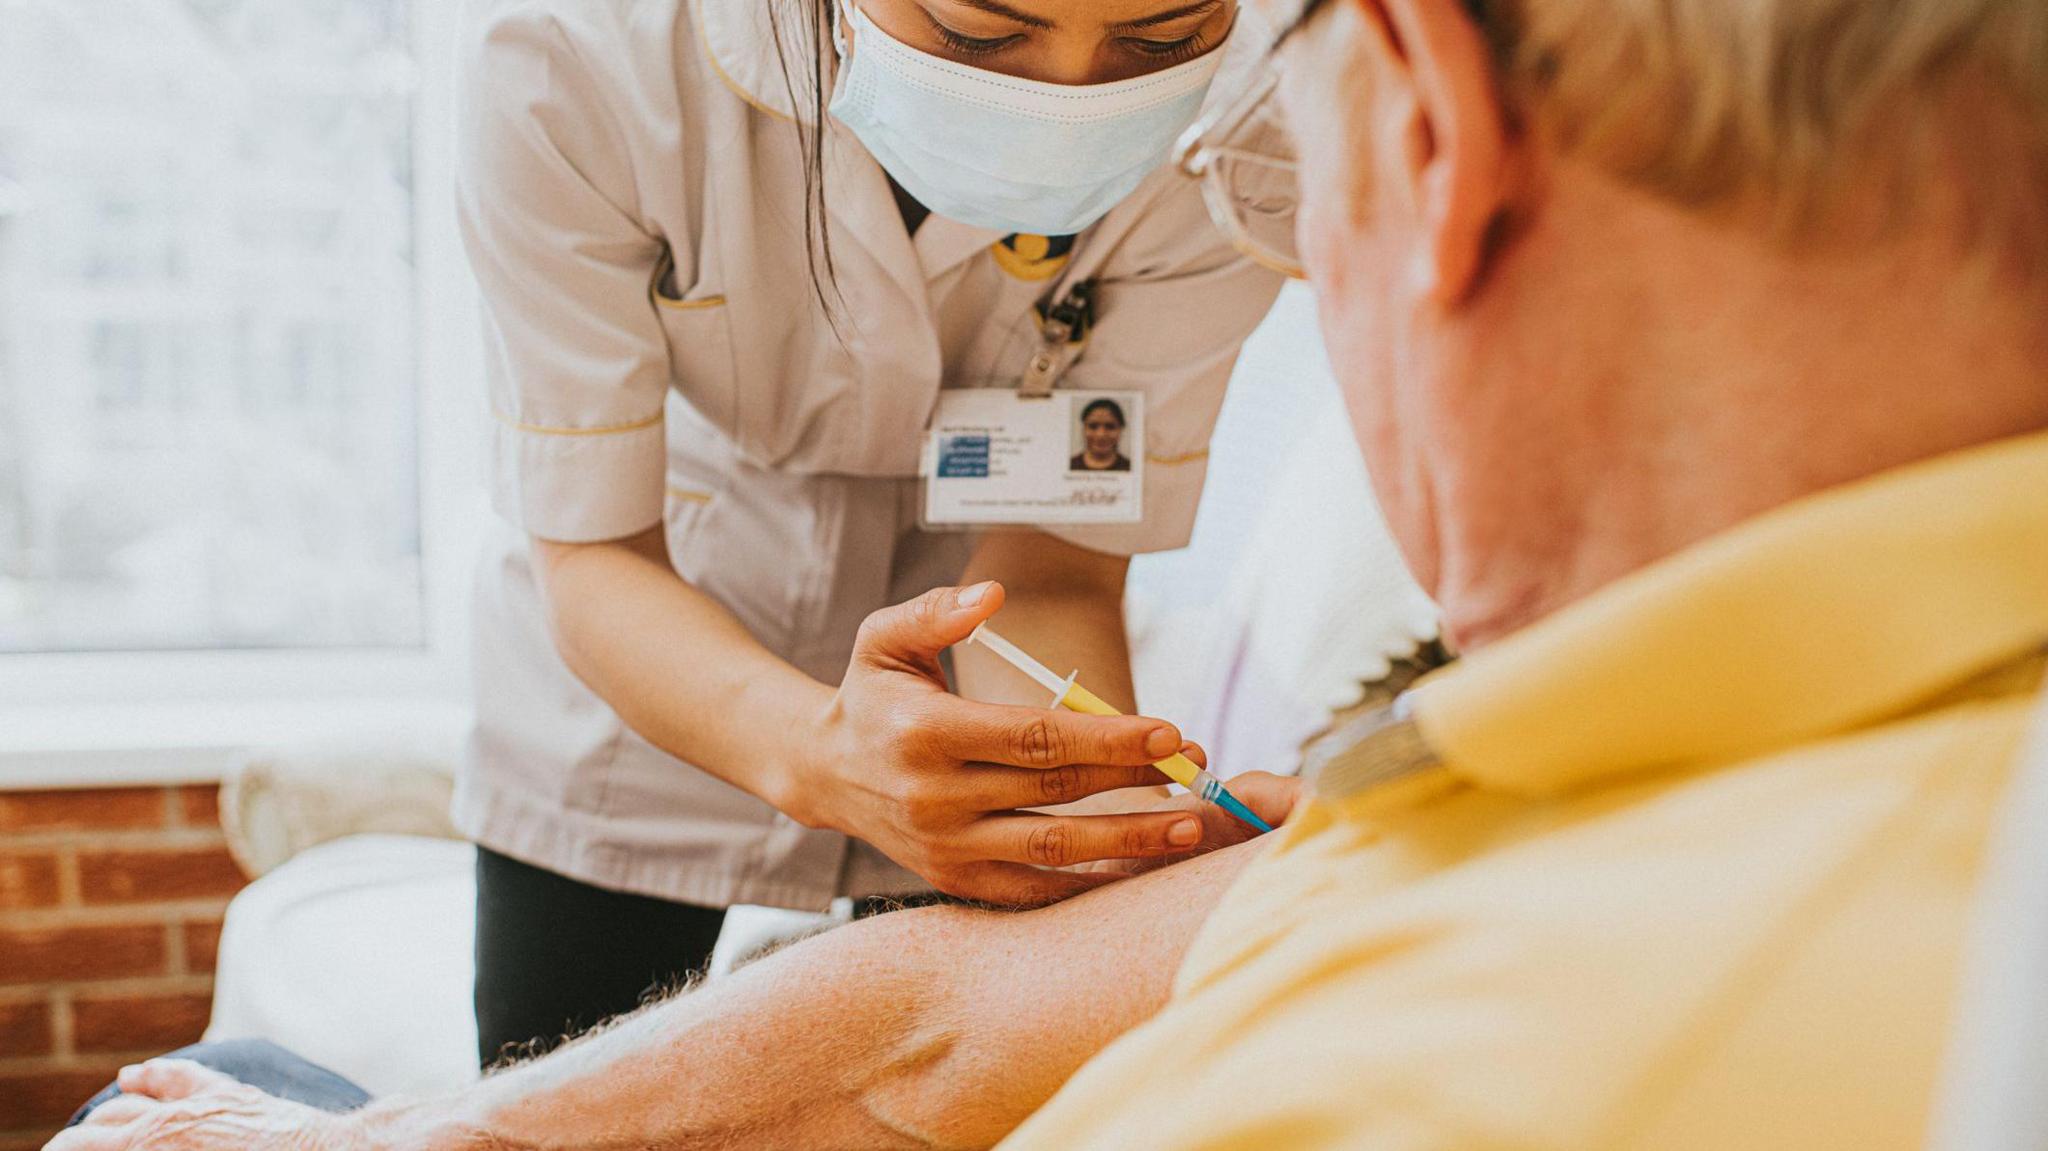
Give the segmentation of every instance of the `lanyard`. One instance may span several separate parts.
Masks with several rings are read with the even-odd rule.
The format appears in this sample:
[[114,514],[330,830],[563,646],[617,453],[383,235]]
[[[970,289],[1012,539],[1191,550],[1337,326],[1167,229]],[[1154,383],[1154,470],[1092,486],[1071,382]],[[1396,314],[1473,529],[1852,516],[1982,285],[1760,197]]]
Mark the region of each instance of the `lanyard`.
[[1103,238],[1098,231],[1078,241],[1070,263],[1053,288],[1033,307],[1039,321],[1039,338],[1017,388],[1021,398],[1046,399],[1067,370],[1080,356],[1097,318],[1096,296],[1102,271],[1151,207],[1149,200],[1128,214],[1121,232],[1114,234],[1098,259],[1087,262],[1088,274],[1079,277],[1080,270]]
[[1040,399],[1049,397],[1060,378],[1082,352],[1095,319],[1094,300],[1096,280],[1091,278],[1072,285],[1058,303],[1037,306],[1040,332],[1037,346],[1023,374],[1018,390],[1020,397]]

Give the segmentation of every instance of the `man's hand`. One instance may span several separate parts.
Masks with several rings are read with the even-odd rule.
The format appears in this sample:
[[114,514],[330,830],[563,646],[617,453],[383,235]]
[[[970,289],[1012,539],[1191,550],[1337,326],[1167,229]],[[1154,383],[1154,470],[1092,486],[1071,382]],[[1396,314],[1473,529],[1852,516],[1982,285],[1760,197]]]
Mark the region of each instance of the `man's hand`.
[[352,1151],[338,1116],[267,1094],[196,1063],[177,1059],[160,1059],[121,1069],[117,1080],[124,1093],[97,1107],[80,1126],[62,1132],[46,1145],[45,1151],[270,1151]]

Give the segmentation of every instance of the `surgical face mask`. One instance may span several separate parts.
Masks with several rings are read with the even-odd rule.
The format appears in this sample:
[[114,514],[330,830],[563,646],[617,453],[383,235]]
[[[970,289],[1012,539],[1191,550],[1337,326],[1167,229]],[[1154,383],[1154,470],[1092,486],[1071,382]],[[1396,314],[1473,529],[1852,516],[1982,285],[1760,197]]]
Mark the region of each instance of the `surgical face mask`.
[[999,231],[1051,236],[1075,234],[1101,218],[1166,160],[1177,137],[1193,122],[1222,59],[1220,46],[1191,61],[1126,81],[1078,86],[1049,84],[973,68],[919,51],[890,37],[862,13],[842,1],[839,20],[854,27],[853,61],[847,65],[845,40],[835,33],[843,60],[829,112],[852,132],[902,188],[933,212],[967,224]]

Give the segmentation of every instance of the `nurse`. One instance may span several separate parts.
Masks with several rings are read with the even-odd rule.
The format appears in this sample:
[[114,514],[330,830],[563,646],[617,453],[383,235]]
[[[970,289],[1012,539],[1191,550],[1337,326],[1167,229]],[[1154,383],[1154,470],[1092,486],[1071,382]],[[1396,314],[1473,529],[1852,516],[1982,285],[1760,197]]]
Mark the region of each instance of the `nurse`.
[[[1050,866],[1183,850],[1196,828],[1175,812],[1051,816],[1023,811],[1159,779],[1146,765],[1182,746],[1166,722],[1063,714],[983,653],[961,654],[950,681],[940,653],[1001,607],[1003,631],[1134,711],[1120,602],[1129,555],[1185,544],[1203,481],[1207,439],[1240,343],[1268,309],[1281,277],[1241,257],[1210,225],[1196,185],[1161,165],[1227,56],[1234,0],[484,0],[474,6],[460,102],[460,215],[486,313],[495,508],[505,523],[481,569],[475,621],[478,719],[454,804],[458,826],[479,844],[476,997],[483,1059],[595,1023],[705,960],[729,904],[822,908],[835,898],[945,893],[1004,903],[1044,902],[1096,880]],[[1130,473],[1072,475],[1067,467],[1076,406],[1101,393],[1116,398]]]

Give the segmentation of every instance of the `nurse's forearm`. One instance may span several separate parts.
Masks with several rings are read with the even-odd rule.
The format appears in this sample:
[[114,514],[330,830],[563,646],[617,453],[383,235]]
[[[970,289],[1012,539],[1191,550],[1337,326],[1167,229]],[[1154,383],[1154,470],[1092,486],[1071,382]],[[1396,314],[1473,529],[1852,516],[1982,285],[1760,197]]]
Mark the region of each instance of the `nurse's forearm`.
[[555,644],[567,666],[634,730],[656,746],[772,802],[784,789],[798,750],[785,745],[790,733],[807,729],[831,696],[831,690],[769,652],[726,609],[682,580],[668,564],[662,532],[657,528],[628,539],[602,544],[563,545],[535,539],[533,549]]
[[[991,626],[1061,674],[1078,668],[1083,682],[1102,699],[1130,714],[1137,711],[1121,602],[1129,559],[1089,551],[1036,531],[990,533],[977,547],[960,581],[964,584],[992,578],[1003,583],[1008,599]],[[960,694],[985,701],[1046,706],[1047,691],[993,655],[972,645],[954,649]]]
[[365,1151],[607,1148],[978,1147],[994,1143],[1049,1098],[1085,1060],[1165,1004],[1174,972],[1199,926],[1256,847],[1247,843],[1111,886],[1045,910],[1016,914],[947,907],[892,913],[829,932],[537,1061],[491,1077],[453,1099],[429,1103],[385,1102],[358,1114],[344,1147]]

